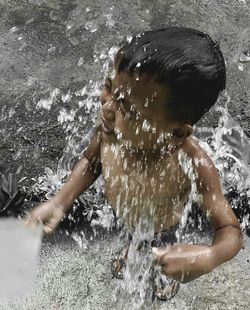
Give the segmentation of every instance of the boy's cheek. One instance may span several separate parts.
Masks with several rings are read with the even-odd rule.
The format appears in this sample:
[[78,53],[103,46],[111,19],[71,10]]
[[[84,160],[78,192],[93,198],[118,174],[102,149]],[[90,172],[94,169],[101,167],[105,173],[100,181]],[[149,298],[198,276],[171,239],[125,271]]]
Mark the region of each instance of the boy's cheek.
[[132,133],[134,136],[135,132],[135,124],[131,120],[124,118],[124,116],[121,112],[117,112],[116,116],[115,125],[115,130],[118,132],[120,132],[124,135],[122,136],[126,136]]

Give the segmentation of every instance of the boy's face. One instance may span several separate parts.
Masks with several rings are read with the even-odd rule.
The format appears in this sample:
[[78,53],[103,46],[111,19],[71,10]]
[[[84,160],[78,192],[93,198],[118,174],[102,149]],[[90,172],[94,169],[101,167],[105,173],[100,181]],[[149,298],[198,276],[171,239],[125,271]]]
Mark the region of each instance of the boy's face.
[[178,123],[170,119],[164,107],[169,97],[169,90],[154,80],[149,75],[145,74],[140,75],[140,79],[136,74],[131,75],[126,72],[116,73],[114,79],[107,78],[103,89],[101,93],[101,101],[102,107],[101,112],[103,136],[106,141],[119,142],[131,148],[138,149],[138,148],[147,150],[158,149],[171,144],[173,130],[178,127]]

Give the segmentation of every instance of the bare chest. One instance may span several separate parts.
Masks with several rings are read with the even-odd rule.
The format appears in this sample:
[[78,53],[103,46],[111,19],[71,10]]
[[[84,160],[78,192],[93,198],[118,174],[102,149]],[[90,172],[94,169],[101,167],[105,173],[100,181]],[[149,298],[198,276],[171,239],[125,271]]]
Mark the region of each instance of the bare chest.
[[174,216],[175,214],[178,218],[183,207],[184,201],[187,195],[189,187],[189,181],[178,163],[177,155],[173,156],[144,157],[129,155],[117,147],[103,143],[101,149],[102,171],[104,179],[105,194],[113,208],[118,212],[119,216],[126,217],[133,217],[133,221],[139,222],[139,218],[145,217],[147,218],[154,217],[157,223],[164,216],[167,223],[171,218],[170,223],[163,226],[170,226],[178,221]]

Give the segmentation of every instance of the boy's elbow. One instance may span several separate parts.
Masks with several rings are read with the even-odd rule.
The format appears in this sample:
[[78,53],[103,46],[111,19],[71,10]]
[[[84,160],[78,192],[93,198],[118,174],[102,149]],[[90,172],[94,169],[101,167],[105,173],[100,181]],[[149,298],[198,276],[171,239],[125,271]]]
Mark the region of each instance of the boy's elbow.
[[243,245],[244,240],[242,231],[239,224],[235,225],[230,226],[232,230],[234,235],[239,248],[239,251]]
[[219,249],[220,256],[224,257],[224,261],[228,260],[232,258],[239,252],[243,245],[244,240],[243,235],[243,234],[239,225],[230,225],[222,227],[216,231],[214,237],[213,245],[218,251]]
[[238,228],[239,234],[238,236],[240,249],[242,248],[244,241],[243,234],[241,228],[240,227]]
[[232,248],[234,249],[233,253],[234,252],[232,256],[234,257],[240,250],[242,248],[244,241],[243,234],[241,229],[240,226],[231,226]]

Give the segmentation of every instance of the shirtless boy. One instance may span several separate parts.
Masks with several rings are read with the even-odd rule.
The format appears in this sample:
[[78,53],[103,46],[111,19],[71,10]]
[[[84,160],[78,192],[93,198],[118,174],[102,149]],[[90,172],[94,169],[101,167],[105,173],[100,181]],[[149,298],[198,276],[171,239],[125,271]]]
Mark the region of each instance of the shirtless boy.
[[200,200],[200,206],[209,219],[214,230],[213,241],[211,246],[177,244],[165,247],[152,249],[156,256],[156,261],[162,268],[163,273],[173,279],[187,282],[211,271],[219,265],[235,256],[242,246],[242,234],[237,220],[222,193],[220,182],[216,169],[210,158],[192,137],[192,127],[216,101],[220,92],[225,86],[225,65],[221,51],[208,35],[193,29],[172,27],[143,33],[135,37],[121,48],[116,55],[114,63],[115,74],[113,78],[107,78],[101,93],[101,108],[100,115],[102,122],[92,139],[88,147],[61,189],[51,200],[40,205],[31,212],[28,222],[42,222],[45,234],[52,232],[72,205],[73,201],[93,183],[102,172],[104,179],[105,193],[109,202],[131,231],[138,225],[143,229],[147,229],[147,225],[154,228],[155,233],[168,229],[179,222],[181,214],[190,194],[192,181],[180,163],[180,157],[185,158],[191,162],[195,183]]

